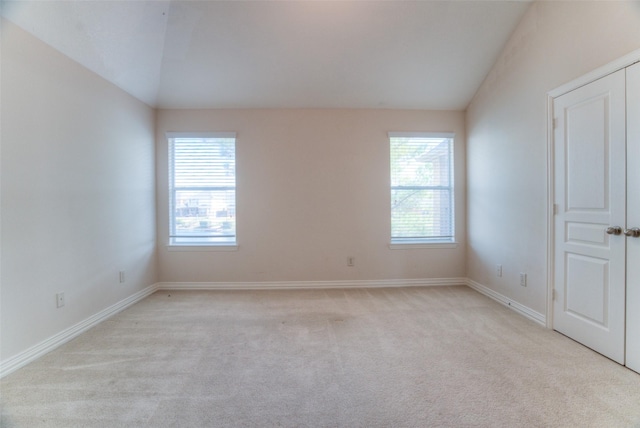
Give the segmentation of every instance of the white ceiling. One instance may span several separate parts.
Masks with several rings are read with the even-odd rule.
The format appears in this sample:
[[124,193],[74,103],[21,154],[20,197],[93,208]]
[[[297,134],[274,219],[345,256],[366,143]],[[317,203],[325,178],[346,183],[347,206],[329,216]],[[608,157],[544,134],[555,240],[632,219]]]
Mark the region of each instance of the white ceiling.
[[60,51],[151,106],[165,108],[393,108],[461,110],[465,109],[529,5],[529,1],[455,1],[372,1],[368,0],[350,1],[193,1],[177,0],[81,1],[23,1],[2,1],[3,16]]

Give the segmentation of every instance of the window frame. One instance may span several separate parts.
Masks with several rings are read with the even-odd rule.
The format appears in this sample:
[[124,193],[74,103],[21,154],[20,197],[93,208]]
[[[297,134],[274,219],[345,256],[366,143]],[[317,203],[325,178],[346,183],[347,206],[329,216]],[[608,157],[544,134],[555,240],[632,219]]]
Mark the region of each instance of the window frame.
[[[451,132],[388,132],[389,156],[389,177],[390,183],[389,188],[390,202],[389,207],[390,211],[389,248],[395,249],[438,248],[455,248],[459,245],[456,240],[456,234],[455,219],[456,215],[455,200],[455,148],[456,142],[455,133]],[[427,190],[443,189],[448,190],[450,195],[448,204],[451,228],[451,236],[440,239],[437,239],[441,237],[423,237],[411,238],[393,237],[393,197],[392,195],[394,190],[402,190],[403,186],[398,186],[394,186],[392,182],[391,160],[392,138],[425,138],[450,139],[449,152],[449,186],[443,186],[439,185],[431,186],[405,186],[403,188],[420,188]]]
[[[169,251],[234,251],[238,249],[237,219],[237,136],[236,132],[176,132],[173,131],[164,133],[167,141],[167,166],[168,178],[167,182],[168,200],[168,238],[167,247]],[[182,138],[199,139],[234,138],[234,162],[236,166],[234,174],[234,182],[233,186],[212,186],[203,190],[234,190],[234,200],[236,221],[233,240],[217,242],[207,241],[197,242],[196,240],[188,242],[175,242],[174,230],[175,224],[176,188],[175,183],[173,158],[174,160],[173,146],[173,140]]]

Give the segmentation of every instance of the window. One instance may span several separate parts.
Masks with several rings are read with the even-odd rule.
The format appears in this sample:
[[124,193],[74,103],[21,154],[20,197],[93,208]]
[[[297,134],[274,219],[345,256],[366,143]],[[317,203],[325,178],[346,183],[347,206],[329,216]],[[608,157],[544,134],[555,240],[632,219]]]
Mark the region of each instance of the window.
[[235,133],[167,133],[169,145],[169,183],[170,224],[169,245],[236,245],[236,174],[235,151]]
[[453,145],[454,134],[414,133],[389,133],[390,145],[391,193],[391,244],[454,243],[454,235]]

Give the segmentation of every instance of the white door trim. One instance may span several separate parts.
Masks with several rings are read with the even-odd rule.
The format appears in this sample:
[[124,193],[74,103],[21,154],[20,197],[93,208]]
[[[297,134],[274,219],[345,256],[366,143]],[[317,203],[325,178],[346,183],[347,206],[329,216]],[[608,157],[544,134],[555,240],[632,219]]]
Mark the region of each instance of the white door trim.
[[[626,115],[627,123],[627,158],[627,177],[626,181],[627,187],[627,228],[640,227],[640,199],[634,196],[640,194],[640,170],[639,166],[640,152],[640,105],[640,64],[636,64],[626,68],[627,102]],[[640,305],[640,265],[630,261],[640,259],[640,238],[627,238],[626,243],[626,254],[627,260],[626,275],[626,322],[626,366],[640,374],[640,313],[638,309]]]
[[601,67],[556,88],[548,92],[548,94],[551,98],[555,98],[566,93],[597,80],[607,75],[625,68],[637,62],[640,62],[640,48]]
[[554,118],[553,103],[555,98],[595,81],[610,74],[640,62],[640,48],[628,54],[552,90],[547,93],[547,296],[546,319],[546,327],[552,330],[553,326],[554,269],[555,271],[554,259],[555,255],[554,246],[555,239],[554,220],[555,213],[554,208],[555,195],[554,190],[554,170],[555,166],[554,149]]

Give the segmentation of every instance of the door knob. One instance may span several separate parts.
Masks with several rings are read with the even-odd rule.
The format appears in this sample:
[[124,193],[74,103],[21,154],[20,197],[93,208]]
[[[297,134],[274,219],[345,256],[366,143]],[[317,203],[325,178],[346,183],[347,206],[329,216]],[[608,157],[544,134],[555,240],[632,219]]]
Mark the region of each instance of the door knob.
[[640,228],[636,227],[634,228],[626,229],[624,230],[624,234],[629,237],[640,237]]
[[[606,229],[606,233],[612,235],[620,235],[622,232],[622,228],[618,226],[611,226]],[[626,235],[626,232],[625,233]]]

